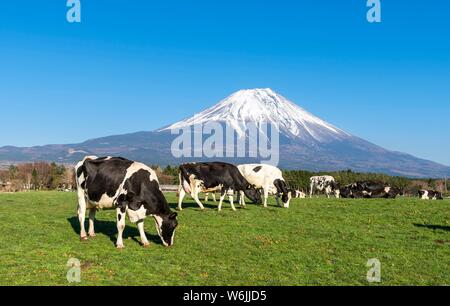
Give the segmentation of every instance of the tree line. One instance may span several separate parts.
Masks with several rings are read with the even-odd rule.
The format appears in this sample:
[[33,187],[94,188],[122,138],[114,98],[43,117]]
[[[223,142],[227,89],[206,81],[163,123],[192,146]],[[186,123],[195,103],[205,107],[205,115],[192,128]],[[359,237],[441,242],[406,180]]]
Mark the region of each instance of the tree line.
[[352,170],[329,172],[314,172],[297,170],[299,171],[283,171],[284,177],[290,187],[301,191],[308,192],[310,188],[310,179],[312,176],[331,175],[343,186],[351,184],[360,181],[375,181],[383,183],[389,186],[398,188],[407,195],[416,195],[420,189],[430,189],[437,190],[444,193],[447,192],[444,180],[430,179],[418,179],[408,178],[377,173],[363,173],[353,172]]
[[[70,191],[76,189],[76,185],[74,167],[55,163],[37,162],[14,165],[10,165],[8,169],[0,170],[0,191],[17,191],[40,190],[63,190]],[[398,188],[407,194],[415,195],[421,189],[431,189],[440,191],[445,193],[447,191],[444,180],[428,179],[414,179],[375,173],[358,173],[350,170],[330,172],[313,172],[301,170],[282,172],[290,188],[307,192],[309,191],[310,177],[320,175],[331,175],[343,186],[359,181],[369,180],[382,182],[390,186]],[[166,185],[178,185],[178,166],[170,166],[162,167],[158,165],[150,165],[150,167],[156,171],[161,184]]]
[[76,184],[75,181],[75,176],[73,167],[63,165],[54,163],[38,162],[31,163],[25,163],[16,165],[12,165],[6,170],[0,170],[0,188],[4,191],[18,191],[41,190],[46,190],[67,189],[72,190]]

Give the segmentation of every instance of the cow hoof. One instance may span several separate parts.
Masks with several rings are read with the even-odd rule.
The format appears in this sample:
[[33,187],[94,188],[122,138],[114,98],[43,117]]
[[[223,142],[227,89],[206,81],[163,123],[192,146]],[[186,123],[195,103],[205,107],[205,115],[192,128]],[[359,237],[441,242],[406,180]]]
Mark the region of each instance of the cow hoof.
[[85,237],[80,237],[80,241],[83,242],[88,241],[89,240],[87,236]]
[[123,245],[119,245],[115,247],[119,250],[123,250],[125,247]]
[[149,248],[150,247],[150,243],[147,243],[142,245],[144,249],[145,248]]
[[89,234],[90,239],[91,238],[95,238],[96,236],[96,235],[94,232],[93,234]]

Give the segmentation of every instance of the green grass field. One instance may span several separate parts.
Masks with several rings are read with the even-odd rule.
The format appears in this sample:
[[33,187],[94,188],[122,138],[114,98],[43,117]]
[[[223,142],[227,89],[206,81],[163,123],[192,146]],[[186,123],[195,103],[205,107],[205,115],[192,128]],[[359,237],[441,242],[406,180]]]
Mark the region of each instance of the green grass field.
[[[218,213],[211,204],[203,213],[188,199],[184,211],[179,214],[180,225],[177,231],[174,248],[165,248],[161,244],[152,219],[146,220],[146,229],[152,246],[147,249],[140,247],[137,226],[128,224],[125,234],[125,250],[116,250],[114,244],[116,236],[115,213],[110,211],[97,213],[97,238],[81,244],[78,234],[79,228],[76,216],[76,195],[72,193],[41,192],[37,193],[0,194],[1,223],[0,248],[0,285],[70,285],[66,279],[68,258],[78,258],[81,262],[81,285],[369,285],[366,279],[368,270],[367,261],[372,258],[380,259],[382,266],[382,285],[450,285],[450,201],[420,201],[416,199],[376,200],[343,200],[319,198],[293,201],[289,210],[279,208],[274,205],[267,209],[252,205],[233,213],[225,203],[225,211]],[[173,194],[167,196],[174,209],[176,200]]]

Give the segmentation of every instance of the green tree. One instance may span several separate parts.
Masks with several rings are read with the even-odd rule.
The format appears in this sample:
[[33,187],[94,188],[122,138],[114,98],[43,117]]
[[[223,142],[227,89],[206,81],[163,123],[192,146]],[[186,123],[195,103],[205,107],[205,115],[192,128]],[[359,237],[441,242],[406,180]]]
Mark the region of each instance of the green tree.
[[36,169],[37,168],[33,168],[32,173],[32,182],[34,190],[37,190],[38,188],[39,183],[38,180],[38,173]]
[[12,165],[9,168],[9,179],[12,180],[16,179],[17,174],[18,172],[18,168],[16,166]]

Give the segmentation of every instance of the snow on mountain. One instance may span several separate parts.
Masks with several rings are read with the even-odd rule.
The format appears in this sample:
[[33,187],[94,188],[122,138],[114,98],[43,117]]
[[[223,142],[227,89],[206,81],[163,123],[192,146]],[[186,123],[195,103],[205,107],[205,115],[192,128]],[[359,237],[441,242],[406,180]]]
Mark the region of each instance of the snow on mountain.
[[238,135],[242,137],[249,123],[256,124],[266,123],[278,126],[281,133],[291,138],[299,138],[305,140],[313,140],[321,142],[328,142],[334,140],[341,140],[352,136],[341,130],[313,115],[289,100],[270,89],[251,89],[247,90],[241,90],[231,95],[212,107],[188,119],[176,123],[160,131],[183,128],[197,124],[203,124],[209,122],[219,122],[226,123],[235,129]]

